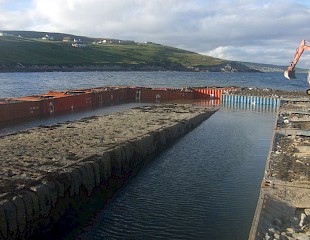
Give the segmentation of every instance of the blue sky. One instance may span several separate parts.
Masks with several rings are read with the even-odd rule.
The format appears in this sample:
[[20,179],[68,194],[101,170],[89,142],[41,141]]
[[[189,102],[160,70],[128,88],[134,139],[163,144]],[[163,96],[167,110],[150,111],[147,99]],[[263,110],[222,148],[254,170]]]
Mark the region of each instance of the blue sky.
[[30,0],[26,0],[8,1],[2,1],[0,0],[0,3],[3,2],[3,9],[0,9],[6,12],[9,11],[21,11],[29,9],[32,5],[32,1]]
[[[296,49],[302,39],[310,40],[310,0],[275,0],[271,1],[263,0],[179,0],[70,0],[0,0],[0,30],[27,30],[61,32],[96,37],[106,37],[130,40],[141,42],[149,41],[181,48],[216,57],[232,60],[266,63],[281,65],[288,65],[292,59]],[[298,63],[300,67],[310,68],[310,52],[305,52]]]

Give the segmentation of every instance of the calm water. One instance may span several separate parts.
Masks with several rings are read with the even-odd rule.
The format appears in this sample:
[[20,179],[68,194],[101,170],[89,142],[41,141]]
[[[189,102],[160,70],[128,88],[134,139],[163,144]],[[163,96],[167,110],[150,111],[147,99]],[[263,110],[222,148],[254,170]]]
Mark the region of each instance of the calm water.
[[82,233],[76,235],[74,239],[213,239],[234,239],[238,240],[247,239],[257,201],[267,155],[271,141],[275,113],[231,110],[225,109],[218,112],[145,167],[129,184],[118,193],[109,205],[85,226],[81,229]]
[[[259,109],[259,111],[240,109],[234,105],[234,109],[225,106],[208,120],[187,135],[149,164],[124,188],[113,199],[106,208],[79,230],[76,239],[233,239],[239,240],[247,239],[259,192],[259,188],[272,135],[275,112],[268,109]],[[297,80],[289,81],[283,78],[281,73],[191,73],[169,72],[105,72],[63,73],[54,72],[50,73],[0,73],[0,98],[46,93],[50,90],[60,90],[96,87],[108,85],[125,85],[171,87],[198,86],[238,86],[257,87],[304,91],[308,86],[306,79],[306,74],[299,74]],[[23,129],[30,127],[77,119],[92,115],[98,115],[135,106],[127,105],[91,112],[85,112],[51,118],[19,126],[14,129],[2,129],[2,133]]]
[[50,72],[46,73],[0,73],[0,98],[15,97],[37,94],[45,93],[51,90],[59,91],[64,90],[97,87],[111,85],[129,85],[140,86],[163,87],[207,86],[243,86],[252,87],[273,88],[285,90],[299,90],[303,91],[308,88],[307,78],[307,74],[296,74],[298,79],[290,81],[284,78],[282,73],[208,73],[174,72],[67,72]]

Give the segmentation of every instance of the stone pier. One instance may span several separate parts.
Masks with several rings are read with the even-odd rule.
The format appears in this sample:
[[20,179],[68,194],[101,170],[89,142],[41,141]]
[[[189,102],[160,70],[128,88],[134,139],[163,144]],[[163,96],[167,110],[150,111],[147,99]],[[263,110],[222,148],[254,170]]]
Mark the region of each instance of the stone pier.
[[155,105],[127,110],[123,112],[109,115],[89,117],[76,122],[67,122],[50,126],[43,126],[9,135],[0,137],[0,239],[23,239],[36,237],[53,239],[53,232],[55,228],[61,231],[68,227],[75,226],[80,218],[85,219],[95,213],[97,207],[102,208],[105,202],[143,166],[148,160],[171,144],[178,138],[190,131],[218,110],[214,108],[196,108],[190,105],[171,105]]
[[260,194],[249,238],[249,240],[271,240],[275,239],[286,240],[310,240],[310,110],[310,102],[309,98],[296,98],[290,98],[282,99],[278,114],[272,145],[270,149],[265,170],[264,178],[262,182]]

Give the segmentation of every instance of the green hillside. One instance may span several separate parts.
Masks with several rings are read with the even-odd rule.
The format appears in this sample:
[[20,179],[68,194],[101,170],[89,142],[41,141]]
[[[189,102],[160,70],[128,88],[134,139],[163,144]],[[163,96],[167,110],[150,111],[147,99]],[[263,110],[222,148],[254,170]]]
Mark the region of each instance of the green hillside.
[[219,59],[179,49],[152,43],[136,43],[132,41],[117,43],[108,43],[94,44],[95,39],[88,38],[88,42],[84,42],[87,46],[80,48],[72,47],[72,42],[64,42],[59,40],[43,40],[39,38],[30,38],[11,36],[0,36],[0,68],[3,70],[27,70],[35,66],[37,70],[41,65],[45,68],[51,67],[72,67],[83,66],[87,69],[91,66],[99,67],[103,66],[107,69],[117,66],[121,69],[142,70],[147,69],[193,71],[251,71],[251,69],[240,63],[232,62]]

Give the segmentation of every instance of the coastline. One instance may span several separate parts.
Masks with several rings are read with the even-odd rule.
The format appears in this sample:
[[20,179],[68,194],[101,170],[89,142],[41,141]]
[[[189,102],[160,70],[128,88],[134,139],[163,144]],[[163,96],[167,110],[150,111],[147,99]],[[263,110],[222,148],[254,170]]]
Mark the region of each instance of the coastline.
[[233,63],[226,63],[218,65],[205,67],[201,68],[197,67],[188,67],[177,63],[169,62],[170,63],[154,64],[94,64],[53,64],[55,65],[44,64],[40,65],[36,64],[28,65],[19,63],[15,64],[4,64],[0,65],[0,72],[51,72],[56,71],[63,72],[104,71],[169,71],[192,72],[250,72],[262,72],[262,71],[254,69],[249,68],[241,64]]

